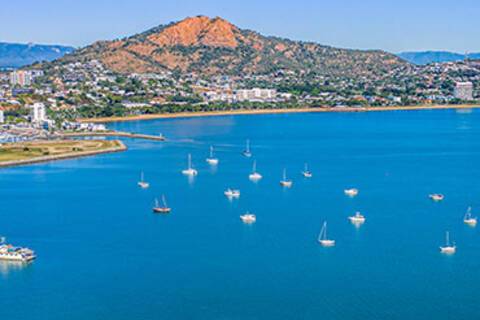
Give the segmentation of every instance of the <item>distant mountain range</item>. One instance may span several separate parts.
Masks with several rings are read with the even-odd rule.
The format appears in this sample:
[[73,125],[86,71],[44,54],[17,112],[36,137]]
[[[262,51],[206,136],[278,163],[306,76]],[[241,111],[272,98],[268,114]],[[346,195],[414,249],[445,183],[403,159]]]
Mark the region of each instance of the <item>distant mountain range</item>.
[[31,64],[35,62],[46,61],[52,61],[64,56],[65,54],[73,52],[75,48],[66,46],[54,45],[21,44],[0,42],[0,68],[16,68]]
[[308,42],[295,41],[274,37],[265,36],[253,31],[242,29],[219,17],[211,18],[204,16],[196,16],[166,25],[161,25],[136,35],[116,41],[101,41],[76,51],[72,54],[60,59],[56,63],[98,60],[110,69],[120,73],[140,73],[173,71],[211,75],[232,75],[265,74],[282,70],[292,72],[361,77],[380,76],[387,74],[394,68],[408,64],[393,54],[378,50],[359,50],[341,49]]
[[[411,63],[419,65],[424,65],[432,63],[452,62],[465,60],[466,55],[452,52],[444,51],[424,51],[422,52],[403,52],[398,54],[399,57]],[[480,59],[480,53],[467,54],[469,59]]]

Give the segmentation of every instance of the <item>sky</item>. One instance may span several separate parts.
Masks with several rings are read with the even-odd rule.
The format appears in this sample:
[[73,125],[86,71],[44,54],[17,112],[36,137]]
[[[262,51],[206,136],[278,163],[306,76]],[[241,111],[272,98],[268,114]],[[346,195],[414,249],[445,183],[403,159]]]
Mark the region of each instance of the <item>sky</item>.
[[361,49],[381,49],[392,52],[431,50],[444,50],[460,52],[480,52],[480,0],[316,0],[276,0],[222,0],[129,0],[1,0],[0,9],[0,42],[63,44],[78,47],[87,45],[95,41],[115,39],[141,32],[158,25],[180,20],[188,16],[202,15],[223,17],[239,27],[257,31],[265,35],[273,35],[298,40],[311,41],[338,47]]

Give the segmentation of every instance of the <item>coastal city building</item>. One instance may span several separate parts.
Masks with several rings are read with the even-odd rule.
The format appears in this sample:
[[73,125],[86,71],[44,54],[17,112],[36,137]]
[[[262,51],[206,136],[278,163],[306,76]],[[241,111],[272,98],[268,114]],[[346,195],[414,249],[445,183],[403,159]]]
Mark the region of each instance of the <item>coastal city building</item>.
[[30,86],[37,77],[41,76],[45,73],[41,70],[15,70],[10,73],[10,83],[12,86],[16,86],[16,85],[24,87],[26,86]]
[[4,123],[5,122],[4,111],[2,110],[0,110],[0,123]]
[[19,71],[15,71],[11,72],[10,77],[10,84],[13,86],[19,85],[20,86],[27,86],[31,85],[32,81],[32,77],[30,72],[22,70],[17,70]]
[[32,107],[32,122],[34,122],[39,123],[47,120],[46,113],[46,109],[44,104],[42,103],[34,103]]
[[473,83],[471,82],[457,82],[455,87],[454,94],[455,98],[463,100],[469,101],[473,100]]

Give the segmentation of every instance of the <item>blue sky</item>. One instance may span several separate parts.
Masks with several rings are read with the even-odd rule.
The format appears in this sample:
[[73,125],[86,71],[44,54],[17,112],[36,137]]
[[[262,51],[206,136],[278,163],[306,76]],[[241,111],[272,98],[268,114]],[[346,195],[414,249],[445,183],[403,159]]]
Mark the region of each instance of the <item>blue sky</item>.
[[67,44],[77,46],[83,46],[97,40],[108,40],[140,32],[154,26],[200,14],[223,17],[240,27],[255,30],[267,35],[274,35],[299,40],[307,40],[340,47],[364,49],[382,49],[393,52],[412,50],[442,50],[480,52],[480,0],[362,0],[297,0],[293,1],[251,0],[203,0],[199,1],[187,0],[129,0],[28,0],[18,1],[4,0],[0,6],[0,41]]

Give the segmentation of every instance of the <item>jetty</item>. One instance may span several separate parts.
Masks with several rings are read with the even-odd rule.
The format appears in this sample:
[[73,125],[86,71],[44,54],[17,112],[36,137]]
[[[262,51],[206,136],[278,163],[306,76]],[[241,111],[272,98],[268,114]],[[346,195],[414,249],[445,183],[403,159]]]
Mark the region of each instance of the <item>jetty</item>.
[[118,131],[99,131],[97,132],[64,132],[54,135],[54,137],[63,138],[61,139],[80,137],[119,137],[132,138],[149,140],[158,141],[164,141],[167,139],[162,135],[152,135],[135,133]]

